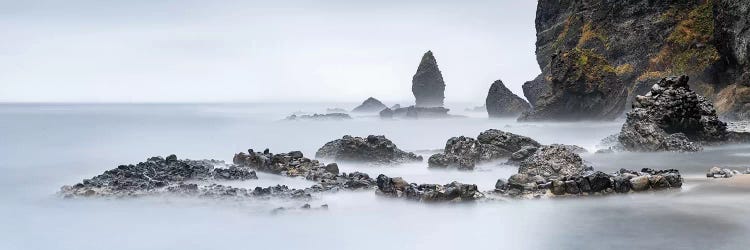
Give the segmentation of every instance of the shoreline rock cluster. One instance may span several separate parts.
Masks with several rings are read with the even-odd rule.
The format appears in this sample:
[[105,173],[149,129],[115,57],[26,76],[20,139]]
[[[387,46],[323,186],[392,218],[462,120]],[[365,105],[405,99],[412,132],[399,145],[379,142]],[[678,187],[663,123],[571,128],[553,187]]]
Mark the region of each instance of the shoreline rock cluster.
[[477,186],[473,184],[464,184],[455,181],[445,185],[433,184],[423,184],[409,183],[399,177],[391,178],[382,174],[376,178],[377,186],[376,194],[393,198],[400,198],[422,202],[465,202],[474,201],[483,198],[484,194],[478,190]]
[[382,135],[370,135],[365,138],[359,137],[354,137],[346,135],[341,138],[327,143],[320,148],[316,153],[315,158],[330,159],[336,161],[361,162],[377,164],[397,164],[413,162],[420,162],[424,159],[422,157],[411,152],[406,152],[398,148],[393,142]]
[[326,114],[321,114],[303,115],[299,115],[293,114],[285,118],[285,120],[291,121],[298,120],[314,120],[318,121],[327,120],[348,120],[353,118],[349,115],[345,113],[328,113]]
[[509,157],[516,152],[529,149],[523,147],[538,147],[542,145],[531,138],[494,129],[490,129],[483,132],[478,135],[477,139],[463,136],[450,138],[446,143],[443,153],[433,154],[428,160],[428,166],[431,168],[457,168],[463,170],[473,170],[476,164],[500,159],[505,157]]
[[750,168],[749,168],[743,172],[741,172],[738,170],[731,169],[727,168],[716,167],[712,167],[712,168],[708,170],[707,175],[706,173],[707,178],[731,178],[738,175],[749,174],[750,174]]
[[383,110],[379,113],[380,118],[387,119],[397,118],[418,119],[424,119],[443,118],[452,117],[448,113],[449,109],[442,107],[426,107],[409,106],[409,107],[391,109],[393,108],[387,108]]

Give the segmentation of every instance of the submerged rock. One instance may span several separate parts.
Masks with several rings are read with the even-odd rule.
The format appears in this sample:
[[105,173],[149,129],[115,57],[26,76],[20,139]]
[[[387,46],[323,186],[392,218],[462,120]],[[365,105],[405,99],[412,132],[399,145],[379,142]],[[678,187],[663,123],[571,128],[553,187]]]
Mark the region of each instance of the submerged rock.
[[445,185],[433,184],[410,184],[399,177],[391,178],[382,174],[377,177],[377,189],[376,193],[387,197],[402,198],[423,202],[463,202],[474,201],[484,197],[484,194],[478,190],[477,186],[472,184],[464,184],[457,182],[453,182]]
[[344,120],[353,119],[348,114],[342,113],[330,113],[326,114],[322,114],[304,115],[296,115],[294,114],[289,116],[284,120],[339,120]]
[[504,84],[501,80],[497,80],[490,87],[486,100],[485,106],[489,117],[516,117],[521,114],[521,113],[530,109],[530,105],[523,99],[511,92]]
[[428,163],[429,167],[434,168],[446,168],[453,167],[466,170],[470,170],[474,168],[477,163],[492,161],[507,157],[527,146],[536,147],[540,147],[539,143],[532,139],[527,137],[494,129],[490,129],[480,133],[477,139],[462,136],[450,138],[446,143],[443,153],[434,155],[429,158]]
[[393,109],[387,108],[381,111],[379,115],[382,118],[388,119],[393,118],[405,118],[409,119],[432,118],[446,118],[451,116],[448,113],[449,109],[441,107],[423,107],[409,106],[409,107]]
[[338,139],[327,143],[316,152],[316,158],[332,159],[338,161],[364,162],[382,164],[395,164],[422,161],[422,157],[410,152],[406,152],[401,150],[390,140],[381,135],[379,136],[371,135],[365,138],[346,135],[342,139]]
[[432,52],[428,51],[423,56],[416,73],[413,77],[412,84],[412,91],[415,97],[417,107],[443,107],[445,85],[443,78]]
[[635,151],[678,151],[689,152],[702,150],[701,143],[716,143],[726,141],[728,137],[726,123],[719,120],[711,103],[691,90],[688,84],[689,78],[684,75],[679,77],[669,77],[663,79],[653,86],[645,96],[637,96],[633,104],[633,109],[628,114],[618,138],[626,150]]
[[352,112],[361,113],[377,113],[387,108],[383,103],[376,99],[372,97],[367,98],[362,104],[356,107],[352,110]]

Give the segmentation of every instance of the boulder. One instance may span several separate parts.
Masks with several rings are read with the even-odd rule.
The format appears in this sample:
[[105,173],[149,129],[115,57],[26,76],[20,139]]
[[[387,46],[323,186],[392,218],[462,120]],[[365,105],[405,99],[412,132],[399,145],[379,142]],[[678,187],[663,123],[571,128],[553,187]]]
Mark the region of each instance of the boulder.
[[652,87],[650,91],[643,96],[637,96],[633,104],[633,110],[628,112],[626,121],[618,137],[620,142],[626,150],[635,151],[673,151],[690,152],[703,150],[701,144],[708,143],[717,143],[726,141],[728,137],[726,123],[719,120],[711,103],[691,90],[688,84],[689,76],[684,76],[664,78]]
[[377,113],[387,108],[383,103],[376,99],[372,97],[367,98],[362,104],[356,107],[352,110],[352,112],[361,113]]
[[530,109],[530,105],[523,99],[511,92],[504,84],[501,80],[496,80],[491,86],[487,95],[485,107],[490,118],[499,117],[516,117],[521,114],[521,113]]
[[[450,138],[446,143],[443,153],[431,156],[428,162],[430,167],[438,167],[442,168],[451,167],[456,167],[460,169],[472,170],[477,163],[494,161],[500,159],[508,157],[525,147],[537,147],[541,145],[533,139],[523,136],[494,129],[490,129],[480,133],[477,139],[463,136]],[[519,151],[519,155],[523,153]]]
[[453,182],[445,185],[431,184],[409,184],[401,178],[390,178],[384,175],[380,175],[377,179],[377,185],[378,189],[376,193],[387,197],[400,198],[423,202],[465,202],[474,201],[485,196],[478,190],[477,186],[472,184],[464,184],[457,182]]
[[445,84],[443,78],[432,52],[428,51],[423,56],[412,81],[412,91],[415,97],[417,107],[443,107]]
[[396,164],[422,161],[422,157],[410,152],[406,152],[399,149],[392,141],[381,135],[380,136],[370,135],[365,138],[346,135],[342,139],[338,139],[327,143],[316,152],[316,158],[322,158],[340,161],[363,162],[369,163],[384,164]]

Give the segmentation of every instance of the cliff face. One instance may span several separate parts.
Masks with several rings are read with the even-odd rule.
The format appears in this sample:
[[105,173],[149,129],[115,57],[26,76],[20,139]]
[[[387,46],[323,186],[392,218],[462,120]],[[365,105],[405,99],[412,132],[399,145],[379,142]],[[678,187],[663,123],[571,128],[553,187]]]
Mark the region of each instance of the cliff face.
[[540,76],[524,85],[524,94],[533,106],[533,110],[524,114],[521,120],[613,119],[620,116],[635,95],[644,94],[648,91],[649,83],[670,75],[688,74],[693,80],[691,84],[693,89],[715,102],[727,102],[719,106],[719,111],[728,116],[743,113],[744,93],[750,93],[736,83],[746,82],[748,59],[748,0],[685,0],[665,1],[643,0],[539,0],[536,21],[537,38],[536,47],[537,60],[542,71]]

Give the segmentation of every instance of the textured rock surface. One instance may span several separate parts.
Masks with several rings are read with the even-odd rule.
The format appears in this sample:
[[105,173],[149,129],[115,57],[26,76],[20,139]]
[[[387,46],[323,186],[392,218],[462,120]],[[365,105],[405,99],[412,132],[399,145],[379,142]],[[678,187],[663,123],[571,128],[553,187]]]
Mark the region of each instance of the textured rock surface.
[[397,147],[393,142],[381,135],[377,136],[371,135],[365,138],[346,135],[342,139],[338,139],[327,143],[316,152],[316,158],[321,158],[330,159],[338,161],[345,161],[362,162],[382,164],[394,164],[419,161],[422,161],[422,157],[410,152],[405,152]]
[[685,76],[664,78],[652,87],[650,91],[643,96],[637,96],[633,104],[633,109],[628,114],[618,138],[626,150],[637,151],[697,151],[702,150],[701,143],[714,143],[726,141],[728,137],[725,123],[719,120],[711,103],[691,90],[688,84],[689,77]]
[[352,112],[365,113],[376,113],[381,111],[387,108],[383,103],[376,99],[372,97],[367,98],[362,104],[356,107],[352,110]]
[[550,145],[548,146],[543,146],[537,150],[534,154],[521,162],[519,170],[519,174],[538,175],[547,178],[554,176],[562,176],[582,174],[586,167],[582,159],[579,155],[569,148],[561,145]]
[[378,188],[376,192],[381,195],[389,197],[400,198],[424,202],[462,202],[473,201],[484,197],[484,194],[478,190],[477,186],[472,184],[464,184],[457,182],[453,182],[445,185],[433,184],[410,184],[399,177],[391,178],[382,174],[377,177],[376,183]]
[[[537,7],[536,24],[537,35],[536,48],[537,60],[542,71],[540,76],[524,85],[524,94],[534,108],[523,118],[531,120],[554,119],[611,119],[624,110],[628,101],[648,91],[649,82],[671,75],[686,74],[695,80],[691,85],[700,94],[717,103],[720,114],[738,118],[747,117],[750,89],[746,89],[748,66],[748,8],[750,0],[676,1],[662,1],[640,0],[616,1],[540,0]],[[623,97],[623,88],[629,98]]]
[[516,117],[521,114],[521,113],[530,109],[530,105],[523,99],[511,92],[504,84],[501,80],[496,80],[491,86],[486,98],[485,107],[489,117]]
[[429,167],[436,168],[448,168],[453,167],[466,170],[472,170],[478,162],[487,162],[510,156],[516,152],[527,146],[536,147],[540,147],[539,143],[532,139],[527,137],[494,129],[490,129],[479,134],[477,139],[463,136],[450,138],[446,143],[443,153],[433,155],[428,160]]
[[424,54],[418,67],[417,71],[413,77],[412,84],[412,91],[415,97],[417,107],[443,107],[445,84],[442,75],[438,67],[436,60],[431,51],[429,51]]

